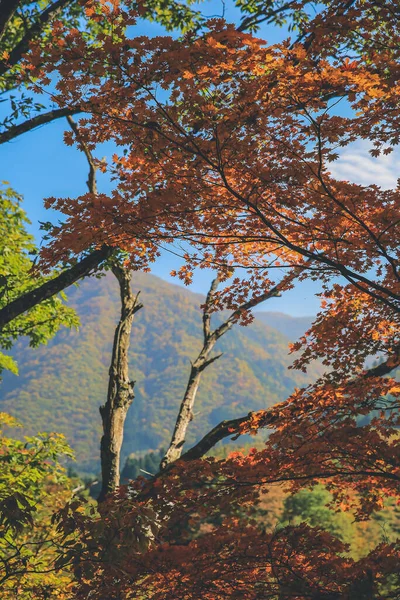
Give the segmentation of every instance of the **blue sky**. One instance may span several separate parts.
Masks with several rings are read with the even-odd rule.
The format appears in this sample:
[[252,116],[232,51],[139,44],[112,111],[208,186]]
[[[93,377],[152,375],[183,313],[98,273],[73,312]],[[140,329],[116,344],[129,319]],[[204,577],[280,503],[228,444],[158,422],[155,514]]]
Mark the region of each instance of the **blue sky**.
[[[1,179],[9,182],[14,189],[24,197],[24,207],[32,223],[30,229],[40,243],[39,221],[58,221],[57,212],[44,210],[43,199],[49,196],[62,197],[73,197],[86,192],[87,166],[85,158],[76,148],[67,147],[63,142],[63,133],[67,128],[66,121],[61,120],[39,128],[8,143],[0,146]],[[396,153],[377,159],[370,156],[366,145],[360,141],[344,149],[339,160],[332,167],[333,174],[337,177],[363,184],[377,183],[386,189],[395,186],[400,166],[400,154]],[[319,301],[315,294],[320,290],[319,285],[313,282],[304,282],[280,298],[269,300],[260,309],[284,312],[294,316],[311,315],[317,313]],[[169,275],[171,269],[176,268],[176,258],[166,251],[153,267],[153,274],[176,283],[180,283]],[[209,272],[201,271],[196,274],[190,289],[196,292],[206,293],[212,276]],[[269,27],[257,34],[272,43],[279,41],[285,36],[285,32],[274,27]],[[138,34],[159,35],[163,32],[160,26],[146,22],[137,26]],[[221,14],[221,2],[210,2],[205,4],[204,13],[208,15]],[[107,193],[112,187],[106,176],[99,176],[99,190]],[[95,153],[99,157],[111,153],[109,148],[102,148]],[[227,21],[231,16],[226,12]]]

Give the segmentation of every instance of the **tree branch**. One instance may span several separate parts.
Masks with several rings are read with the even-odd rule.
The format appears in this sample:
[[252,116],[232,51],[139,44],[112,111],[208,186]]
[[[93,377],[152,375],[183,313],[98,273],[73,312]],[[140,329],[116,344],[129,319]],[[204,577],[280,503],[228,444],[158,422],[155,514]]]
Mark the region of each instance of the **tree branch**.
[[11,321],[31,308],[55,295],[68,287],[83,277],[86,276],[98,268],[101,263],[110,258],[113,252],[113,248],[105,244],[99,249],[94,251],[79,262],[62,273],[53,279],[47,281],[37,288],[28,292],[11,302],[0,310],[0,331]]
[[393,370],[400,366],[400,349],[399,349],[391,355],[387,360],[377,366],[367,370],[364,374],[364,378],[382,377],[388,374]]
[[[7,61],[0,61],[0,76],[4,75],[10,68],[18,63],[21,59],[23,54],[27,52],[29,48],[29,44],[36,36],[40,34],[44,27],[52,17],[56,16],[63,8],[72,3],[73,0],[58,0],[49,6],[39,15],[37,20],[30,28],[11,51]],[[3,33],[9,21],[12,17],[17,7],[15,5],[12,13],[3,27]],[[6,0],[6,4],[17,5],[20,3],[12,0]],[[2,9],[3,2],[1,2],[0,8]],[[0,40],[2,36],[1,29],[0,31]],[[2,18],[0,16],[0,28]]]
[[[94,251],[79,262],[61,273],[53,279],[47,281],[37,288],[26,293],[8,304],[0,310],[0,331],[11,321],[23,313],[68,287],[78,280],[94,271],[103,262],[110,258],[114,250],[111,246],[103,244],[101,248]],[[92,193],[96,193],[96,184],[95,179],[96,165],[86,146],[81,142],[82,146],[89,161],[90,169],[88,185],[89,189]],[[65,109],[60,109],[58,117],[65,116]],[[75,127],[74,131],[76,135],[80,135],[74,122],[70,119]]]
[[271,9],[264,13],[261,8],[250,16],[244,18],[241,22],[237,30],[241,32],[245,31],[250,28],[258,25],[266,21],[271,22],[275,18],[279,16],[283,13],[298,3],[293,0],[288,2],[282,6],[280,6],[275,9]]
[[40,126],[48,123],[60,118],[75,114],[83,111],[78,107],[70,107],[66,108],[62,108],[49,111],[32,118],[20,124],[14,125],[0,134],[0,144],[7,142],[19,136]]
[[89,171],[87,183],[88,188],[90,193],[97,194],[97,185],[96,178],[97,166],[94,159],[92,154],[87,145],[82,139],[77,125],[69,113],[66,118],[78,141],[85,155],[89,165]]
[[20,0],[0,0],[0,41],[3,37],[9,22],[12,18],[17,8],[20,3]]
[[220,441],[225,438],[231,436],[237,436],[240,430],[240,426],[246,422],[251,418],[252,412],[251,412],[246,416],[235,419],[222,421],[202,438],[197,444],[183,454],[179,459],[187,462],[201,458]]
[[[252,298],[238,307],[230,316],[226,323],[234,323],[240,316],[244,312],[248,311],[263,302],[274,297],[280,297],[281,293],[287,289],[288,286],[313,262],[310,258],[303,265],[295,267],[277,284],[275,286],[259,296]],[[218,332],[219,338],[224,332],[219,335],[219,329],[223,329],[225,324],[215,331]]]
[[[211,327],[212,304],[219,282],[218,278],[213,280],[206,298],[203,311],[203,329],[204,341],[202,349],[196,359],[192,364],[187,386],[181,403],[170,444],[161,462],[160,469],[165,470],[174,462],[180,458],[189,424],[193,417],[193,408],[203,371],[210,365],[222,356],[221,354],[209,357],[219,338],[232,328],[243,312],[247,311],[268,299],[279,295],[306,267],[306,262],[304,266],[295,268],[284,277],[281,282],[263,294],[249,300],[238,307],[228,318],[225,322],[212,332]],[[214,435],[219,435],[222,430],[218,430]]]
[[[194,446],[182,455],[180,459],[187,462],[201,458],[215,446],[220,441],[229,436],[234,436],[233,439],[237,439],[240,435],[240,426],[251,419],[253,412],[250,412],[247,416],[239,418],[221,422],[209,432]],[[377,366],[366,371],[359,376],[350,381],[348,385],[354,385],[365,379],[384,376],[400,366],[400,350],[389,356],[386,361]],[[272,424],[277,418],[272,409],[265,411],[261,427]]]

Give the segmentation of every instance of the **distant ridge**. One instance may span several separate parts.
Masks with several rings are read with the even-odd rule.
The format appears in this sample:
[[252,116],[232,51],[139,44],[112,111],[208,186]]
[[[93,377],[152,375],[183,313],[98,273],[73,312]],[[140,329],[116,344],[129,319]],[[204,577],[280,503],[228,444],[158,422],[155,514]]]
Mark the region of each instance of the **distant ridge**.
[[292,342],[298,340],[309,328],[315,318],[314,316],[293,317],[284,313],[271,311],[260,311],[255,313],[257,320],[262,322],[277,330],[288,338]]

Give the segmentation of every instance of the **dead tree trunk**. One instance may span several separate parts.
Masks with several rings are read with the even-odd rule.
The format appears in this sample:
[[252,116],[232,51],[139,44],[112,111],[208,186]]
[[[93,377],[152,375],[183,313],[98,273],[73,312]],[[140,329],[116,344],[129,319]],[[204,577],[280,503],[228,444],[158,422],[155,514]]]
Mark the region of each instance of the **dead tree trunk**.
[[111,363],[109,373],[109,383],[106,403],[100,409],[103,427],[103,435],[101,441],[101,461],[102,483],[101,491],[98,500],[103,501],[108,494],[116,490],[119,485],[120,477],[120,453],[123,439],[124,425],[128,409],[134,398],[134,382],[129,380],[128,365],[128,354],[131,331],[134,315],[143,305],[138,302],[138,295],[134,296],[130,286],[131,272],[117,264],[111,268],[119,283],[121,302],[121,317],[115,331]]
[[210,358],[211,353],[216,343],[237,321],[243,312],[250,310],[262,302],[271,298],[280,296],[282,292],[290,287],[294,279],[298,277],[303,268],[294,268],[275,286],[259,296],[255,297],[239,306],[217,329],[211,331],[211,317],[213,300],[219,283],[218,279],[213,280],[205,302],[203,314],[203,333],[204,339],[203,346],[197,358],[191,365],[191,370],[185,393],[179,411],[171,441],[167,451],[160,465],[160,471],[164,471],[174,462],[180,458],[185,440],[187,430],[190,422],[193,418],[193,408],[202,373],[207,367],[221,356],[220,354]]

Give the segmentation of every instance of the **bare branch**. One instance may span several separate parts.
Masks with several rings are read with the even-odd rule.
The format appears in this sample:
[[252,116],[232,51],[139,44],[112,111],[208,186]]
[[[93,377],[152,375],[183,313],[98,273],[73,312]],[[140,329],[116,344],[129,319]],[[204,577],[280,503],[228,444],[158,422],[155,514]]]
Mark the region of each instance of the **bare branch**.
[[67,115],[67,120],[70,126],[79,142],[80,146],[86,157],[89,165],[89,172],[87,184],[90,193],[97,194],[97,185],[96,178],[97,166],[92,154],[87,145],[82,138],[79,131],[77,125],[73,119],[71,115]]
[[0,145],[11,140],[40,126],[51,122],[57,119],[82,112],[79,107],[71,107],[67,108],[55,109],[39,115],[21,123],[13,126],[0,134]]

